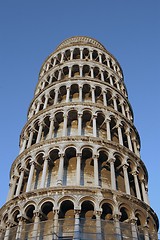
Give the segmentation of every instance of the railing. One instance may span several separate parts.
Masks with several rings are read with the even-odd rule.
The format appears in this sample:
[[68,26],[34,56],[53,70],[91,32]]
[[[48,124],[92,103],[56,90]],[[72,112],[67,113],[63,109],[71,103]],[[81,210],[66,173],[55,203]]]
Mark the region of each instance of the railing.
[[134,225],[127,223],[121,223],[117,225],[117,222],[113,221],[106,220],[102,220],[98,221],[94,219],[78,219],[79,223],[77,224],[75,219],[68,218],[64,219],[59,219],[56,226],[54,220],[42,221],[36,224],[23,222],[23,224],[12,227],[7,233],[7,230],[1,233],[0,240],[64,240],[123,240],[160,240],[160,234],[158,238],[156,231],[155,232],[146,231],[146,229],[137,227]]

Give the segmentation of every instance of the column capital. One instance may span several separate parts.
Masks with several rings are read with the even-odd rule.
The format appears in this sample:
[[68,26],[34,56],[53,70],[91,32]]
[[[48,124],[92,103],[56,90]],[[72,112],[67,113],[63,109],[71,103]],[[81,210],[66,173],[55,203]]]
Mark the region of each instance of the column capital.
[[139,172],[137,171],[139,170],[134,170],[136,171],[132,171],[131,173],[134,177],[136,175],[137,176]]
[[81,157],[82,155],[82,153],[78,153],[77,152],[76,157]]
[[100,154],[94,154],[93,157],[93,159],[98,159],[99,155]]
[[113,214],[113,218],[114,220],[118,220],[119,222],[120,219],[122,214],[120,213],[122,212],[117,212]]
[[64,153],[59,153],[58,156],[61,157],[59,158],[64,157]]
[[110,157],[107,161],[107,162],[112,163],[114,163],[116,159],[113,157],[111,159]]
[[82,117],[83,113],[82,115],[82,112],[78,112],[78,117]]
[[71,85],[72,84],[67,84],[66,89],[70,89]]
[[79,215],[81,213],[81,209],[74,209],[74,213],[75,215]]
[[122,167],[127,169],[129,166],[129,164],[128,163],[124,163]]
[[131,224],[136,224],[137,222],[137,218],[135,217],[133,217],[130,219],[129,220]]
[[131,133],[130,129],[128,127],[125,131],[125,134],[128,135]]
[[45,160],[49,161],[49,155],[45,155],[43,156],[44,162]]
[[106,121],[108,122],[112,121],[111,120],[110,116],[106,116]]
[[35,161],[33,160],[31,160],[29,161],[30,165],[35,165]]
[[42,213],[40,211],[36,210],[34,210],[33,213],[34,217],[42,217]]
[[42,125],[43,124],[43,120],[45,119],[39,119],[38,126]]
[[98,210],[97,210],[95,212],[96,218],[97,216],[100,217],[102,213],[102,211]]
[[63,115],[64,118],[67,118],[68,117],[68,113],[64,112]]
[[55,115],[54,114],[49,117],[50,121],[54,120],[55,119]]
[[97,118],[97,114],[93,114],[92,116],[93,118]]

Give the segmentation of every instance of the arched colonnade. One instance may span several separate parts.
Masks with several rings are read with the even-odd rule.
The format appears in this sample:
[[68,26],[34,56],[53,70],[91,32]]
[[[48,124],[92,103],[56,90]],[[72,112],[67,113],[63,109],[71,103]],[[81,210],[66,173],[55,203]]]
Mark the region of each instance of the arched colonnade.
[[132,121],[133,119],[132,112],[130,107],[128,104],[120,94],[107,87],[102,86],[99,84],[94,84],[94,86],[92,82],[85,83],[87,82],[82,81],[78,83],[80,84],[74,83],[69,85],[64,83],[60,84],[55,88],[54,86],[50,88],[44,93],[41,94],[33,101],[29,111],[29,118],[30,118],[40,111],[50,106],[62,103],[71,103],[69,102],[78,103],[91,103],[95,104],[96,103],[113,108],[114,110],[119,112]]
[[142,169],[138,163],[127,157],[107,149],[100,149],[95,152],[94,153],[91,147],[84,147],[80,150],[76,150],[76,147],[67,147],[63,151],[58,148],[51,149],[45,153],[42,151],[38,152],[34,155],[29,156],[20,160],[24,164],[19,163],[14,167],[10,185],[8,200],[22,193],[36,190],[36,189],[53,187],[64,186],[71,186],[96,187],[100,187],[106,189],[110,189],[127,193],[134,196],[148,204],[147,183],[147,177],[144,169]]

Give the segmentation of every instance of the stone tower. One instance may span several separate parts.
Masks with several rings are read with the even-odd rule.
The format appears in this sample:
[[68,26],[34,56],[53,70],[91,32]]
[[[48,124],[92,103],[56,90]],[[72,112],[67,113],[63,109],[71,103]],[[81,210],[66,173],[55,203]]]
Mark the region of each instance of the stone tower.
[[149,204],[147,189],[148,176],[146,167],[140,157],[140,140],[139,135],[133,123],[133,113],[129,100],[123,77],[123,73],[120,65],[113,55],[108,52],[103,45],[96,40],[88,37],[72,37],[62,42],[56,49],[45,61],[41,68],[33,99],[28,110],[28,120],[20,135],[20,153],[11,166],[10,175],[10,187],[7,202],[0,210],[0,240],[23,239],[27,240],[40,239],[49,240],[53,239],[82,240],[96,239],[103,240],[137,239],[144,240],[157,239],[158,221],[157,217]]

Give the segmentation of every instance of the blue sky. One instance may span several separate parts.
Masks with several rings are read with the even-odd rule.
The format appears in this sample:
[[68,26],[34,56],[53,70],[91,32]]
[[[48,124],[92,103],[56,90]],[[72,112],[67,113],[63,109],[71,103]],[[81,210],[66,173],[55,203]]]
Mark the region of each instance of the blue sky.
[[7,0],[0,3],[0,101],[1,110],[0,125],[0,159],[1,163],[0,172],[0,188],[1,192],[0,201],[0,206],[5,203],[8,191],[9,175],[10,166],[19,153],[19,135],[26,121],[27,111],[30,103],[33,97],[34,90],[38,79],[38,73],[43,62],[49,54],[53,51],[60,42],[69,37],[77,35],[85,35],[95,38],[99,41],[117,58],[120,63],[124,73],[125,82],[128,90],[130,102],[133,108],[135,119],[135,125],[139,132],[141,139],[141,157],[147,167],[149,175],[149,195],[151,206],[160,218],[160,210],[159,206],[160,194],[159,187],[160,166],[159,153],[160,145],[159,141],[160,131],[160,96],[159,92],[160,86],[160,62],[159,58],[160,54],[160,1],[138,0],[131,1],[127,0],[80,0],[50,0],[42,1],[43,0],[26,1],[18,0],[12,1]]

